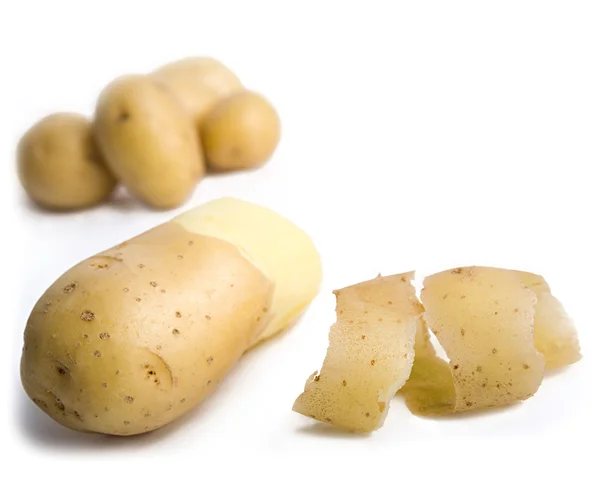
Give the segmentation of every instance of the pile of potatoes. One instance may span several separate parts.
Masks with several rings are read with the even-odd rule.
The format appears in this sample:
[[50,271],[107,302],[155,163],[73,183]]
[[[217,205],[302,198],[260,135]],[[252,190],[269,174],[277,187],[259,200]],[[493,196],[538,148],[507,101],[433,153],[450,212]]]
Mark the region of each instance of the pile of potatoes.
[[108,200],[119,181],[131,194],[154,209],[170,209],[182,205],[208,170],[221,171],[250,169],[262,166],[273,154],[280,138],[280,120],[272,104],[261,95],[245,88],[238,77],[222,63],[210,57],[192,57],[170,63],[149,74],[123,76],[110,83],[100,94],[92,122],[80,114],[56,113],[44,118],[27,131],[18,144],[17,161],[19,178],[29,197],[41,207],[58,210],[71,210],[89,207]]

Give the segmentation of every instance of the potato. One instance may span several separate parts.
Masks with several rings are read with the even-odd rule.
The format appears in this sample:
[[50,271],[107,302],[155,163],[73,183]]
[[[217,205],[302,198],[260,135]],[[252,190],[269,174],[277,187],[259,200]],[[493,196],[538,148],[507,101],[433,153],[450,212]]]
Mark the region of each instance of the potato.
[[210,57],[189,57],[166,65],[155,71],[152,76],[158,80],[162,81],[176,97],[198,126],[208,111],[219,101],[238,91],[242,90],[243,87],[238,77],[222,63]]
[[410,375],[414,354],[416,331],[422,329],[422,306],[417,300],[412,282],[413,272],[393,276],[381,277],[335,291],[337,299],[337,321],[331,328],[329,336],[329,347],[320,374],[314,373],[306,383],[304,391],[296,400],[292,410],[310,417],[358,432],[370,432],[382,426],[387,414],[390,400],[404,384]]
[[201,127],[201,137],[206,155],[208,167],[215,170],[236,170],[256,168],[262,166],[274,153],[280,138],[280,121],[276,111],[269,101],[259,94],[251,91],[239,92],[220,102],[207,114]]
[[57,113],[46,117],[34,125],[20,140],[17,150],[17,163],[19,179],[29,197],[40,206],[51,209],[64,210],[85,208],[99,203],[107,199],[116,185],[116,181],[106,166],[93,137],[91,123],[84,116],[70,113]]
[[111,170],[126,186],[130,192],[154,208],[167,209],[179,206],[186,200],[194,188],[198,179],[204,174],[204,164],[200,144],[192,121],[185,113],[175,98],[164,86],[148,76],[134,75],[119,78],[104,89],[97,102],[94,129],[97,140]]
[[[163,426],[189,411],[210,394],[242,355],[267,330],[275,332],[288,323],[316,295],[321,277],[319,255],[308,236],[287,220],[266,208],[233,199],[221,199],[184,213],[168,222],[77,264],[58,279],[44,294],[34,307],[25,329],[21,374],[24,389],[37,405],[60,424],[78,430],[118,435],[138,434]],[[254,225],[239,230],[237,223]]]

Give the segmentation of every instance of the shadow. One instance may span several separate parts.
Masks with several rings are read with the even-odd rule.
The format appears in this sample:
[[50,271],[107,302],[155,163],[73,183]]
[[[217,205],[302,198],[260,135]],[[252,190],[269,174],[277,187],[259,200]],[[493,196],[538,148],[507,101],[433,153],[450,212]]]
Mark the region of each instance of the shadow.
[[206,173],[206,177],[217,177],[227,175],[234,175],[249,174],[253,173],[258,172],[267,164],[265,164],[255,168],[241,169],[223,170],[219,170],[207,168]]
[[117,188],[105,204],[100,204],[100,206],[105,205],[113,207],[117,210],[122,212],[126,212],[138,210],[148,210],[149,208],[140,201],[127,192],[127,191],[123,185],[117,187]]
[[[518,401],[500,407],[475,409],[471,411],[457,412],[459,413],[450,412],[446,414],[434,415],[426,415],[411,413],[415,417],[422,419],[434,421],[460,421],[465,419],[470,420],[479,419],[504,413],[509,410],[519,408],[525,401]],[[397,393],[395,398],[404,402],[404,397],[401,393]]]
[[371,437],[371,433],[358,433],[321,422],[317,422],[312,424],[303,426],[295,430],[297,433],[302,434],[326,438],[328,439],[333,438],[338,438],[346,440],[365,440]]
[[62,450],[92,451],[96,454],[99,450],[109,452],[116,449],[135,449],[145,447],[160,442],[175,433],[187,423],[193,416],[198,414],[200,406],[182,417],[156,430],[137,435],[126,436],[108,435],[97,433],[72,430],[61,425],[56,422],[41,410],[21,391],[16,408],[16,423],[23,437],[36,446],[54,450]]

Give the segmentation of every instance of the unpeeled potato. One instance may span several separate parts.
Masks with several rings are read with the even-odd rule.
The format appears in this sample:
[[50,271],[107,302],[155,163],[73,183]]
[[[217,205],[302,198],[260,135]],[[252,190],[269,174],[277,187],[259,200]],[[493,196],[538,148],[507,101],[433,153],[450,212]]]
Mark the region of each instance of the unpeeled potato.
[[235,94],[223,100],[214,107],[206,117],[201,127],[201,137],[209,168],[216,170],[236,170],[256,168],[264,164],[274,152],[280,139],[280,122],[278,114],[270,102],[263,96],[255,92],[243,91]]
[[64,210],[78,209],[91,206],[106,200],[116,186],[116,180],[108,168],[94,140],[90,121],[82,115],[70,113],[57,113],[46,117],[37,123],[23,136],[18,145],[17,156],[18,176],[29,197],[40,206],[51,209]]
[[108,85],[98,97],[94,125],[95,135],[109,166],[114,173],[126,186],[131,193],[154,208],[165,209],[180,206],[193,191],[199,177],[204,176],[205,168],[199,140],[193,122],[165,86],[150,77],[141,75],[132,75],[119,78]]
[[192,118],[199,125],[209,110],[221,100],[238,91],[242,90],[242,85],[240,80],[232,71],[219,61],[210,57],[189,57],[165,65],[156,70],[151,76],[165,84]]

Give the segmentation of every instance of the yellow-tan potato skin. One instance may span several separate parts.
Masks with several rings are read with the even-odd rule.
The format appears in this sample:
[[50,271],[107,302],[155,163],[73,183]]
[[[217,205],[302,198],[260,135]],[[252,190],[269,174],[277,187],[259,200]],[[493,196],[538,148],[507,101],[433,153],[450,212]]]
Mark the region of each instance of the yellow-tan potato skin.
[[219,101],[236,92],[241,91],[243,87],[238,77],[222,63],[210,57],[190,57],[167,64],[157,70],[151,75],[156,79],[162,81],[175,96],[197,125],[200,125],[207,112]]
[[536,349],[534,343],[534,324],[536,295],[522,282],[518,272],[488,267],[464,267],[441,272],[425,278],[421,298],[425,311],[425,320],[444,348],[450,360],[450,369],[456,393],[455,413],[479,408],[494,407],[529,398],[536,392],[542,381],[544,372],[544,358]]
[[210,393],[241,356],[263,325],[271,303],[272,283],[230,244],[218,239],[194,235],[175,223],[167,223],[122,244],[81,262],[56,281],[36,304],[27,324],[21,370],[24,388],[37,405],[63,425],[76,429],[121,435],[137,434],[157,428],[187,412]]
[[552,370],[575,363],[581,359],[580,346],[576,329],[573,322],[558,299],[554,297],[548,284],[542,276],[525,272],[519,272],[522,280],[528,288],[534,292],[537,298],[535,320],[535,344],[538,351],[544,355],[546,370]]
[[[210,202],[179,215],[170,221],[77,264],[57,280],[44,294],[33,309],[26,326],[21,367],[22,383],[28,395],[40,408],[61,424],[79,430],[119,435],[138,434],[161,427],[187,412],[209,395],[240,357],[266,333],[270,335],[286,327],[301,307],[306,307],[315,295],[321,278],[319,255],[307,235],[291,222],[268,209],[236,199],[224,198]],[[235,227],[238,221],[257,224],[254,229]]]
[[18,176],[26,192],[32,200],[42,207],[59,210],[79,209],[95,205],[107,199],[116,185],[116,180],[107,167],[94,140],[90,121],[82,115],[68,113],[55,113],[36,123],[20,140],[17,151]]
[[304,415],[357,432],[371,432],[382,426],[388,411],[390,400],[404,384],[410,375],[413,360],[416,333],[422,324],[422,306],[417,299],[411,283],[413,272],[391,276],[381,277],[336,291],[337,303],[337,320],[330,330],[328,350],[320,374],[314,373],[306,383],[304,391],[294,403],[293,410]]
[[108,85],[100,94],[96,107],[94,130],[99,145],[112,171],[126,186],[130,192],[154,208],[167,209],[179,206],[189,197],[197,182],[206,173],[199,140],[193,122],[165,86],[149,76],[132,75],[122,77]]
[[216,170],[236,170],[256,168],[262,166],[274,153],[280,138],[280,121],[277,113],[273,106],[260,94],[249,91],[239,92],[220,102],[208,113],[201,127],[201,136],[209,168]]

